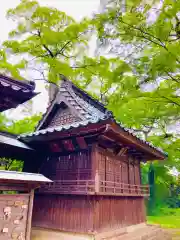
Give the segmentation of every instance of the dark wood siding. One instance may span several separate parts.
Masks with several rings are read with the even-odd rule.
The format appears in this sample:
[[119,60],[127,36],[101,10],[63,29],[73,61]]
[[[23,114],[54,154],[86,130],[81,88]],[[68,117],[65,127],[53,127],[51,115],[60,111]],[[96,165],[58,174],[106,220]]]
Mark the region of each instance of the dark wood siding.
[[134,184],[140,184],[140,165],[139,161],[136,160],[131,158],[131,161],[129,161],[129,157],[127,155],[125,156],[114,156],[110,153],[108,154],[104,151],[99,148],[98,148],[94,150],[97,151],[96,159],[92,159],[92,161],[96,161],[98,162],[99,170],[98,168],[99,173],[99,177],[101,181],[107,181],[106,186],[108,183],[110,187],[112,184],[112,182],[117,183]]
[[95,215],[96,215],[95,219],[94,230],[98,232],[102,232],[107,230],[107,231],[120,228],[122,227],[140,223],[145,222],[146,218],[145,217],[144,206],[144,202],[143,198],[114,197],[104,197],[102,198],[97,198],[96,201],[95,209],[96,209]]
[[52,195],[36,195],[34,203],[33,220],[32,225],[38,227],[56,229],[67,231],[78,232],[82,233],[93,232],[93,226],[94,208],[92,198],[89,198],[86,196]]
[[[130,196],[131,190],[127,184],[135,184],[140,183],[140,166],[138,161],[134,159],[129,160],[127,156],[118,157],[103,151],[99,148],[93,146],[92,150],[90,149],[64,156],[49,157],[42,166],[40,172],[49,177],[56,182],[60,181],[60,182],[72,180],[74,185],[68,188],[64,195],[59,190],[53,194],[37,193],[35,197],[33,219],[33,226],[56,229],[74,232],[85,233],[109,231],[125,226],[141,223],[145,221],[145,217],[144,198],[138,194]],[[93,194],[101,193],[98,195],[85,195],[85,192],[81,192],[81,195],[76,195],[76,193],[80,194],[80,185],[83,183],[79,180],[91,180],[95,182],[95,190],[93,190]],[[100,185],[96,186],[96,178],[100,180]],[[61,191],[64,186],[63,184],[58,186]],[[119,192],[122,196],[116,196]],[[99,191],[94,191],[98,188],[99,186]],[[123,193],[121,187],[124,188]],[[115,191],[115,186],[118,189]],[[73,191],[74,195],[71,194]]]
[[46,195],[36,195],[34,203],[33,222],[33,226],[38,227],[56,229],[66,231],[85,233],[97,232],[110,231],[122,227],[140,223],[145,222],[144,202],[143,198],[114,197],[90,196]]
[[53,180],[87,180],[92,178],[92,174],[91,155],[91,149],[86,150],[76,153],[72,153],[68,155],[64,156],[54,157],[50,157],[45,160],[41,168],[40,172],[46,176]]

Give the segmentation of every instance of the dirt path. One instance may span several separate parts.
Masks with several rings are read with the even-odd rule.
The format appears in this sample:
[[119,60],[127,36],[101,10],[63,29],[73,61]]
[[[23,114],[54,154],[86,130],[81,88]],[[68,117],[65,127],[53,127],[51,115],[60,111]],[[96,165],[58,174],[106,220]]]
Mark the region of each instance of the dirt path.
[[180,240],[180,229],[169,229],[167,230],[172,236],[172,240]]

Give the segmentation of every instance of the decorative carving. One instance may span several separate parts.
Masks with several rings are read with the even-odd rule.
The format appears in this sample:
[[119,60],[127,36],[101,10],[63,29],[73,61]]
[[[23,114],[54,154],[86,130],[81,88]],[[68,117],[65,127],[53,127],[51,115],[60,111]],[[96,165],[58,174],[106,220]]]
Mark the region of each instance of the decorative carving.
[[25,235],[27,220],[27,214],[28,208],[29,196],[24,194],[19,194],[21,195],[0,195],[0,211],[3,213],[0,217],[1,227],[0,231],[3,236],[1,238],[4,240],[12,239],[17,240],[25,240]]
[[15,221],[14,219],[14,224],[17,225],[21,224],[20,223],[20,220],[16,219]]
[[28,205],[22,205],[23,210],[24,209],[27,209],[28,207]]
[[4,233],[8,233],[8,228],[6,227],[2,229],[3,234]]
[[15,201],[14,206],[18,207],[23,205],[23,202],[21,201]]
[[16,233],[12,233],[11,237],[13,238],[11,239],[17,239],[18,238],[18,234]]
[[14,201],[8,201],[7,204],[9,206],[14,206]]
[[23,232],[22,234],[21,232],[18,238],[18,240],[24,240]]
[[11,207],[5,207],[4,210],[4,220],[9,220],[11,217]]

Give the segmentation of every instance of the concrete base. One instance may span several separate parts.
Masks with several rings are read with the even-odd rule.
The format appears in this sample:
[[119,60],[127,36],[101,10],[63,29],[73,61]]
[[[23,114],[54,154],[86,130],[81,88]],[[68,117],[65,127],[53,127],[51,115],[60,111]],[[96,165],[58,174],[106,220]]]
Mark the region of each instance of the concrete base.
[[144,224],[141,224],[119,229],[113,231],[100,233],[98,234],[82,234],[66,232],[59,231],[55,231],[50,229],[34,228],[32,230],[32,235],[31,240],[163,240],[171,240],[172,238],[169,234],[160,228],[161,227],[148,225]]

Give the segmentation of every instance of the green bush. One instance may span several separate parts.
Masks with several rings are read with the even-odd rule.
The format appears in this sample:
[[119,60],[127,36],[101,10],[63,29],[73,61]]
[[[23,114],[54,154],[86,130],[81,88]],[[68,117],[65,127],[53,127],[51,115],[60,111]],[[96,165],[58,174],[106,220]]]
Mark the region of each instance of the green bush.
[[180,208],[174,208],[163,207],[159,208],[155,210],[155,214],[154,215],[158,216],[156,215],[163,216],[180,216]]

